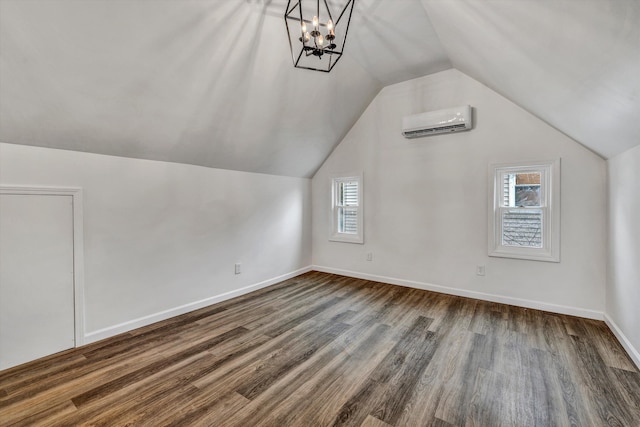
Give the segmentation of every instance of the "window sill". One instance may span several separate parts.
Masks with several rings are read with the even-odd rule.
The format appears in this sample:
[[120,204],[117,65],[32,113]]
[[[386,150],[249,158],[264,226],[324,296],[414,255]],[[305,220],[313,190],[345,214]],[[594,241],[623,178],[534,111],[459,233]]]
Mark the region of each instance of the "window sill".
[[511,249],[497,249],[489,252],[489,257],[496,257],[518,259],[536,261],[551,262],[560,263],[559,254],[554,254],[543,250],[537,251],[529,249],[518,250],[518,248],[513,248]]
[[362,244],[364,243],[363,238],[362,236],[356,235],[351,235],[339,234],[337,235],[332,235],[329,239],[329,241],[347,243]]

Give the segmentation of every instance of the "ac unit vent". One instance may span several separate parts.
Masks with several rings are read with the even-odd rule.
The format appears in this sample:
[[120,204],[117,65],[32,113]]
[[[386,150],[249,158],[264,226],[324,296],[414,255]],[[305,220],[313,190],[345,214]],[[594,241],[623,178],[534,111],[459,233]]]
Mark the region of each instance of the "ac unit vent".
[[424,113],[403,118],[403,127],[402,134],[407,138],[415,138],[445,133],[449,133],[470,130],[472,126],[471,106],[466,106]]

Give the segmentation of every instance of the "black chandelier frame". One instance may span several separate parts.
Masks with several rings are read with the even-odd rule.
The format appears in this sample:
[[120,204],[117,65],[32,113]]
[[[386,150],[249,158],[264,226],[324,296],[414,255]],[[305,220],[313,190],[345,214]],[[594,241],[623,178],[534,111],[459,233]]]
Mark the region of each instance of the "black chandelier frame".
[[[337,29],[340,22],[348,10],[347,23],[344,32],[344,36],[339,44],[334,43],[337,37],[329,32],[325,38],[330,42],[326,45],[318,46],[316,42],[316,37],[321,34],[315,29],[311,32],[312,40],[306,39],[303,29],[303,24],[310,24],[313,28],[313,23],[311,19],[304,19],[302,11],[302,4],[303,0],[288,0],[287,6],[284,16],[294,67],[311,70],[329,73],[342,56],[346,42],[349,27],[355,0],[347,0],[339,15],[337,20],[334,21],[327,0],[316,0],[316,16],[318,20],[317,28],[323,27],[327,29],[327,23],[319,21],[320,15],[320,6],[322,1],[327,12],[329,20],[333,23],[333,28]],[[324,55],[329,55],[328,66],[322,68],[301,64],[301,59],[307,57],[314,56],[321,60]],[[299,40],[301,44],[300,51],[296,53],[292,39],[292,35],[295,39],[295,32],[300,32]],[[293,28],[289,29],[289,21],[298,22]]]

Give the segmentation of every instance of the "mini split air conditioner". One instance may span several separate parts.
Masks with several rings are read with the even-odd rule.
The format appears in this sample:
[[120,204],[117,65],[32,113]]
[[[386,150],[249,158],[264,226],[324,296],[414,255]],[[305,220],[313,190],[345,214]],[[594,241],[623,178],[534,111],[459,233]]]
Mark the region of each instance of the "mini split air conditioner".
[[471,106],[466,106],[458,107],[423,113],[409,116],[403,118],[403,122],[402,135],[407,138],[415,138],[438,134],[471,130],[472,126],[472,117]]

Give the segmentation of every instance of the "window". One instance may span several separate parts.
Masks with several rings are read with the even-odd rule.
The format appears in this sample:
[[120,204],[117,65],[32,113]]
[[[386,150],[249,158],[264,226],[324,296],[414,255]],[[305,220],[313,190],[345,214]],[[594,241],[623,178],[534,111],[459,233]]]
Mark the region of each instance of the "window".
[[332,232],[330,240],[335,241],[355,243],[363,243],[362,198],[362,175],[354,174],[350,176],[333,178],[332,183]]
[[554,161],[524,163],[504,165],[491,165],[490,173],[489,231],[489,256],[559,262],[560,224],[560,160]]

